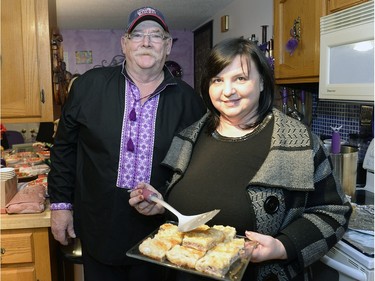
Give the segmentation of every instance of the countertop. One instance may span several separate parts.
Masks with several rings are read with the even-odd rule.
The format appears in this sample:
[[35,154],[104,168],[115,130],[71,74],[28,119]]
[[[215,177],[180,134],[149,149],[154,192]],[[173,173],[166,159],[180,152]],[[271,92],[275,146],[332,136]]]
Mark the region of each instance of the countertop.
[[3,230],[16,229],[37,228],[50,227],[50,211],[48,207],[44,212],[35,214],[1,214],[0,221],[1,228],[0,229]]

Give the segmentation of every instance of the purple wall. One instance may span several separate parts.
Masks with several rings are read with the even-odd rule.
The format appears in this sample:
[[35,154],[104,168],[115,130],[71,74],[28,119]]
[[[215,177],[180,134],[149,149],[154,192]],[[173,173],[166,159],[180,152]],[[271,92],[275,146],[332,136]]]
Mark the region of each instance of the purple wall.
[[[77,72],[81,74],[97,65],[101,65],[104,59],[108,65],[114,56],[122,54],[120,41],[124,31],[122,30],[62,30],[61,33],[63,37],[64,60],[67,66],[67,70],[73,74]],[[168,60],[172,60],[176,62],[182,67],[183,73],[183,79],[192,86],[194,86],[194,72],[193,43],[194,37],[192,32],[184,31],[179,31],[171,30],[172,37],[178,40],[175,42]],[[76,51],[92,51],[92,62],[90,63],[77,64],[76,59]]]

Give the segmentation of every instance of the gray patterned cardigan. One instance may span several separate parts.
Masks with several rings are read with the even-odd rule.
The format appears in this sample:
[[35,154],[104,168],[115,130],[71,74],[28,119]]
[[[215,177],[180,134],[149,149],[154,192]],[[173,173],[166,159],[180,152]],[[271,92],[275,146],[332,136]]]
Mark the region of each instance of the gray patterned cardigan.
[[[249,179],[248,192],[251,204],[255,214],[256,227],[255,231],[276,237],[283,243],[287,251],[288,261],[274,261],[253,265],[258,267],[257,280],[292,280],[298,276],[297,280],[308,280],[311,273],[307,268],[327,253],[343,235],[347,228],[352,209],[340,185],[332,172],[332,165],[327,151],[317,136],[311,133],[302,123],[283,114],[279,110],[273,109],[274,125],[270,150],[263,164],[253,178]],[[207,119],[207,113],[202,119],[186,129],[174,138],[170,150],[162,163],[175,171],[167,189],[167,194],[187,169],[193,148],[199,133]],[[278,197],[279,207],[275,213],[267,212],[264,207],[266,199],[272,196]]]

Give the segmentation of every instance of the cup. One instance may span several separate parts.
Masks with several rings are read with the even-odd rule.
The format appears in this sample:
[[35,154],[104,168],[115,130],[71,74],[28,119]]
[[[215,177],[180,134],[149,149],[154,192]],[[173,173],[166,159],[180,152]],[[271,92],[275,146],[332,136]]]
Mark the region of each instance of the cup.
[[[359,148],[347,145],[341,145],[341,152],[336,154],[330,153],[331,160],[333,164],[333,171],[342,186],[344,193],[354,199],[356,190],[357,167],[358,159],[358,149]],[[331,148],[328,149],[331,153]]]

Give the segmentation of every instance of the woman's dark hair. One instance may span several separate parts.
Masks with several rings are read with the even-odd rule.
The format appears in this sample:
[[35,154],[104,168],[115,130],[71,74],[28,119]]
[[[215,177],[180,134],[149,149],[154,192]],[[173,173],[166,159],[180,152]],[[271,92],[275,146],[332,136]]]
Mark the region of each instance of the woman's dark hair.
[[205,71],[202,76],[201,83],[201,94],[204,101],[211,114],[209,116],[207,125],[208,133],[212,133],[216,129],[219,124],[219,118],[220,114],[216,108],[213,105],[209,95],[209,89],[212,78],[216,76],[226,67],[233,62],[236,56],[240,56],[247,59],[249,72],[251,71],[250,66],[250,59],[254,62],[256,68],[260,74],[260,78],[263,82],[263,90],[260,94],[258,110],[258,118],[253,124],[245,124],[244,128],[250,128],[254,127],[260,123],[272,109],[273,105],[275,88],[273,72],[268,60],[256,44],[248,40],[241,38],[233,38],[224,40],[213,47],[206,62]]

